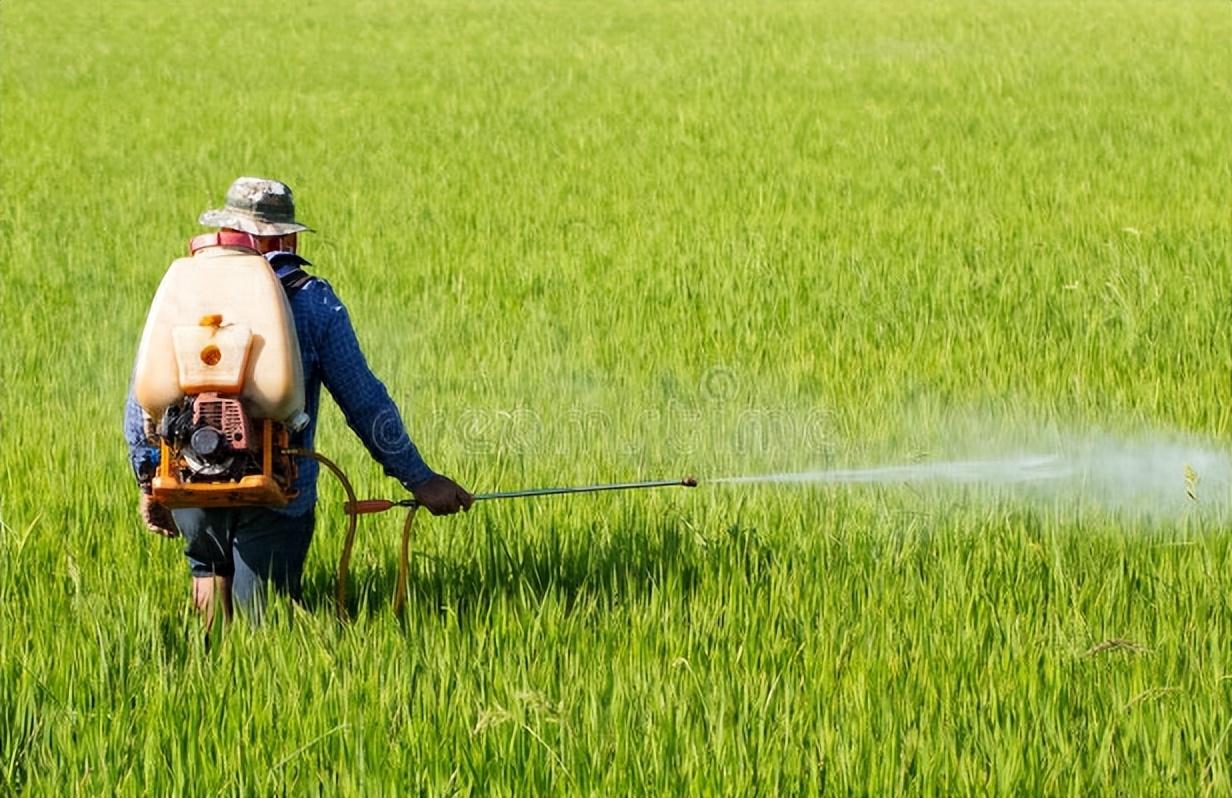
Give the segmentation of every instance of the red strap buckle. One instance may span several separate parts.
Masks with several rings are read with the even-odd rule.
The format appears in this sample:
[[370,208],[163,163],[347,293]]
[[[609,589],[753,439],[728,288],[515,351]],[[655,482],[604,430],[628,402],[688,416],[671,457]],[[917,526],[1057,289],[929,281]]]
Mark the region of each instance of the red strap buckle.
[[219,247],[242,248],[258,252],[257,242],[251,234],[240,231],[220,231],[213,233],[209,233],[196,236],[190,239],[189,246],[190,256],[200,250],[211,247]]

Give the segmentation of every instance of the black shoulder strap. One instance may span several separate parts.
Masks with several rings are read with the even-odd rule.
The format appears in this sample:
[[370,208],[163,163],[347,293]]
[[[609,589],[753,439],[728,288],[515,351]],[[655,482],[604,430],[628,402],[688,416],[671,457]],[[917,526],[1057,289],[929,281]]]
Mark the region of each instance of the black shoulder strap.
[[301,267],[310,264],[306,259],[292,253],[279,253],[271,258],[270,263],[281,283],[288,298],[291,298],[314,277]]

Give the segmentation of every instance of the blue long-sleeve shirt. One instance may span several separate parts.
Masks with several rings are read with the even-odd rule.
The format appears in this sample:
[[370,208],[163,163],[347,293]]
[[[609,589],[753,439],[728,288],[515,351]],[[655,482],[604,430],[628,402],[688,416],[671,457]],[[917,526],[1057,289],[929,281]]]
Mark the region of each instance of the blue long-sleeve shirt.
[[[326,280],[314,276],[288,296],[302,359],[305,384],[305,410],[310,420],[308,426],[291,437],[292,447],[313,448],[322,384],[328,389],[351,427],[374,458],[383,466],[386,474],[400,481],[409,491],[434,475],[409,437],[400,414],[382,382],[372,373],[363,355],[345,307]],[[145,475],[152,475],[158,463],[158,448],[149,438],[142,412],[130,390],[124,414],[125,436],[129,446],[130,460],[139,483]],[[318,463],[301,457],[296,481],[297,497],[278,512],[298,516],[315,505]],[[280,274],[307,261],[278,252],[268,256]]]

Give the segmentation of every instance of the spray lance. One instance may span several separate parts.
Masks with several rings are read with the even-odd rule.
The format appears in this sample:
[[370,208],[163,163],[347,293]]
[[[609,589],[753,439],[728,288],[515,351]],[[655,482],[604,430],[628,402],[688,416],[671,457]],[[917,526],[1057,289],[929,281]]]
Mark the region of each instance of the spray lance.
[[[357,524],[359,515],[380,513],[396,508],[405,508],[407,512],[402,531],[397,582],[395,587],[394,610],[399,617],[403,614],[409,583],[410,542],[414,519],[419,503],[413,498],[396,500],[384,499],[358,500],[351,483],[345,474],[333,461],[314,451],[298,449],[286,451],[290,455],[307,457],[321,463],[337,477],[348,497],[343,509],[348,518],[348,526],[339,563],[336,586],[336,607],[340,619],[346,621],[346,584]],[[673,480],[657,480],[524,489],[473,494],[473,500],[477,502],[559,495],[638,490],[672,487],[697,487],[698,481],[693,475]]]
[[[665,487],[696,487],[698,483],[696,478],[691,475],[677,480],[658,480],[618,483],[524,489],[507,491],[472,494],[473,501],[486,501],[556,495],[647,489]],[[376,499],[351,502],[344,506],[345,513],[357,515],[384,512],[395,507],[416,508],[420,505],[414,498],[398,500]]]

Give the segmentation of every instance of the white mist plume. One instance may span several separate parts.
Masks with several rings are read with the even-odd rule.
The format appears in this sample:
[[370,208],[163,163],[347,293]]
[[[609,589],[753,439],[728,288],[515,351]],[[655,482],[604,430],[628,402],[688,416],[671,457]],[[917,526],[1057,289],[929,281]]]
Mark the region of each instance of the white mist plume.
[[[1188,510],[1222,514],[1232,508],[1232,453],[1211,443],[1158,434],[1131,438],[1052,436],[1047,449],[1015,454],[990,453],[982,456],[867,467],[729,477],[714,481],[723,483],[886,484],[987,486],[993,496],[1014,496],[1028,501],[1054,504],[1066,502],[1158,518],[1176,517]],[[996,444],[986,444],[986,451],[997,452]]]

